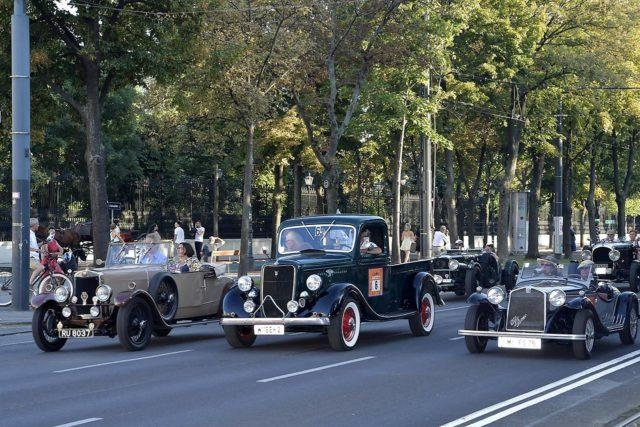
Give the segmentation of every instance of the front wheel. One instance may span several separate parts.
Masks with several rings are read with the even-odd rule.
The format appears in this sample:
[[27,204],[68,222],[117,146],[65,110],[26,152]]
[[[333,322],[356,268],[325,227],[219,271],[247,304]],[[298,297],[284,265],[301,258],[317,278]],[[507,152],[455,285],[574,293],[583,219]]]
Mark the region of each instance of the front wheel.
[[593,318],[591,311],[583,309],[576,313],[572,329],[572,334],[577,335],[586,335],[586,339],[574,341],[572,345],[574,356],[578,359],[585,360],[590,358],[593,349],[594,343],[595,328]]
[[253,326],[223,326],[223,328],[227,342],[234,348],[244,348],[251,347],[254,343],[256,339],[256,336],[254,332]]
[[636,293],[639,291],[640,283],[640,262],[632,262],[630,268],[629,273],[630,275],[629,280],[630,286],[630,290]]
[[351,350],[356,346],[358,340],[360,329],[360,321],[361,319],[359,307],[353,298],[347,297],[343,302],[337,315],[331,317],[330,324],[328,330],[328,337],[330,345],[334,350],[342,351]]
[[48,352],[52,352],[60,350],[65,344],[67,340],[66,338],[59,338],[57,330],[57,317],[54,308],[50,306],[39,306],[34,312],[32,323],[32,335],[37,346],[43,351]]
[[630,345],[634,343],[637,335],[637,324],[638,320],[637,305],[637,301],[631,301],[626,318],[624,323],[623,330],[619,334],[621,342],[624,344]]
[[409,318],[409,324],[411,331],[414,336],[428,336],[431,332],[433,328],[435,318],[435,314],[433,296],[427,291],[423,291],[423,292],[418,309],[418,313],[413,317]]
[[[466,330],[484,331],[488,331],[489,327],[489,318],[487,310],[479,305],[471,305],[466,314],[464,326]],[[481,353],[485,351],[488,342],[488,338],[475,336],[465,336],[465,343],[467,348],[470,353]]]
[[116,321],[116,327],[119,340],[123,347],[130,351],[138,351],[143,349],[149,344],[153,328],[153,322],[151,310],[147,304],[142,300],[136,298],[123,307],[119,309]]

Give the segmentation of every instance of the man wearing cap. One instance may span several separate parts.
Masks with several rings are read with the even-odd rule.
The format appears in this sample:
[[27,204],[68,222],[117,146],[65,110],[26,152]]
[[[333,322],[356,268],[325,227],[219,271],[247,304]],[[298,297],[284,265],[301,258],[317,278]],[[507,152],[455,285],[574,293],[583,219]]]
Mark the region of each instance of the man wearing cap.
[[593,261],[589,260],[584,260],[579,264],[577,268],[580,275],[581,280],[585,281],[591,279],[592,267],[594,265]]
[[461,240],[459,239],[454,242],[454,249],[463,250],[464,248],[464,242]]
[[611,229],[607,230],[605,239],[602,241],[605,243],[612,243],[616,242],[615,235],[615,231],[616,230]]
[[545,276],[557,276],[557,271],[558,261],[551,255],[549,255],[544,258],[538,259],[538,263],[541,268],[541,274]]

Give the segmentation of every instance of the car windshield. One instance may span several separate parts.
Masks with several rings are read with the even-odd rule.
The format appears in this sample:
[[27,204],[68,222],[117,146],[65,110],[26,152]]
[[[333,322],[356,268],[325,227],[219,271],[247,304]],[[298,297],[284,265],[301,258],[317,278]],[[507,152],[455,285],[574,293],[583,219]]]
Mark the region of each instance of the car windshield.
[[356,237],[356,231],[353,226],[341,224],[337,224],[333,223],[294,226],[283,228],[280,232],[278,240],[278,254],[289,254],[296,253],[306,250],[320,250],[330,252],[351,252],[354,246]]
[[106,263],[106,267],[122,265],[165,265],[171,254],[172,246],[170,242],[153,243],[137,242],[129,243],[113,243],[109,245]]
[[518,282],[522,281],[539,280],[565,280],[582,282],[584,284],[590,283],[593,278],[592,271],[592,264],[579,269],[577,263],[571,263],[567,265],[561,265],[555,266],[543,263],[525,266],[522,269],[518,278]]

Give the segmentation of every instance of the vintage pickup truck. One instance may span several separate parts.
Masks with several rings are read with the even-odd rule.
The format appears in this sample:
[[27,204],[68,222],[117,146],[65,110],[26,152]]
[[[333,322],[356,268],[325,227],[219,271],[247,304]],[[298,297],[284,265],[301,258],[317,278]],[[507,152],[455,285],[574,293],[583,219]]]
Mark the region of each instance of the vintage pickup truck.
[[413,336],[428,336],[434,327],[435,305],[443,305],[434,277],[430,273],[430,260],[421,260],[400,264],[391,264],[387,224],[381,217],[366,215],[322,215],[287,220],[281,224],[277,238],[278,245],[275,263],[262,267],[260,287],[248,276],[240,277],[223,299],[223,313],[221,321],[227,340],[232,347],[249,347],[254,343],[257,335],[282,335],[286,332],[318,332],[327,334],[330,345],[336,350],[352,350],[358,341],[361,322],[407,319]]

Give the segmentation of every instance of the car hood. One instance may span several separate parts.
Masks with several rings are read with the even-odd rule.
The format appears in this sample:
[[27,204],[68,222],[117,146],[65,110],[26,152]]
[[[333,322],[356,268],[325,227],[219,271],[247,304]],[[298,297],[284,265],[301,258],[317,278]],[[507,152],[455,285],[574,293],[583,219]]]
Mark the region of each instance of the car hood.
[[523,281],[517,284],[514,289],[515,290],[529,287],[540,291],[546,293],[548,293],[556,289],[560,289],[567,293],[573,292],[577,292],[581,290],[586,290],[586,287],[582,284],[564,280],[560,279],[558,280],[547,280],[541,281],[539,280]]
[[291,265],[306,270],[326,267],[337,268],[345,266],[353,266],[353,262],[350,254],[332,253],[319,252],[309,252],[287,256],[283,256],[277,259],[274,265]]

